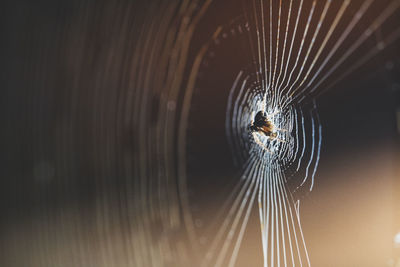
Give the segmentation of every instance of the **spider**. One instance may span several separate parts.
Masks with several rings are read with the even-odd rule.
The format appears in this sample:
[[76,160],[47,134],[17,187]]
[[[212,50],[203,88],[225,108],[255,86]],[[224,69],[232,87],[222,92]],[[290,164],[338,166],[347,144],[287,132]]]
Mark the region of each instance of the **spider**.
[[278,135],[275,129],[284,131],[283,129],[279,129],[274,126],[271,120],[269,120],[269,119],[264,111],[259,111],[255,116],[254,120],[249,127],[250,131],[251,131],[256,142],[258,144],[263,147],[268,151],[271,152],[263,143],[255,133],[257,133],[261,134],[265,136],[271,140],[275,140],[279,142],[286,142],[276,136]]
[[259,132],[272,139],[276,138],[277,134],[277,133],[273,131],[274,127],[274,126],[271,121],[267,119],[266,113],[262,111],[259,111],[256,115],[254,119],[254,120],[250,126],[250,130],[253,132]]

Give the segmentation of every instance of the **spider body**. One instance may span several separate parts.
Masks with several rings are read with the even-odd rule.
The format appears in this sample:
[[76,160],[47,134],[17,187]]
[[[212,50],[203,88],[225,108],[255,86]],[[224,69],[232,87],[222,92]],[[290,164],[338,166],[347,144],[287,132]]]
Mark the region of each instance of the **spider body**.
[[276,138],[277,134],[274,130],[274,126],[270,120],[269,120],[266,115],[264,111],[259,111],[256,115],[254,119],[254,121],[250,126],[250,130],[253,132],[257,132],[271,138]]

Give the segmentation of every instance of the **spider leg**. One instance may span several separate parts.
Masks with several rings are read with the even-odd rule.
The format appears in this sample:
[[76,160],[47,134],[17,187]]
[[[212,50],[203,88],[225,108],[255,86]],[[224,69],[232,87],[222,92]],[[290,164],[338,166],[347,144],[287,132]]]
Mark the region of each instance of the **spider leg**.
[[255,133],[253,133],[253,137],[256,143],[265,149],[268,153],[272,154],[274,153],[263,144]]
[[279,128],[275,128],[279,131],[287,132],[287,130],[285,129]]

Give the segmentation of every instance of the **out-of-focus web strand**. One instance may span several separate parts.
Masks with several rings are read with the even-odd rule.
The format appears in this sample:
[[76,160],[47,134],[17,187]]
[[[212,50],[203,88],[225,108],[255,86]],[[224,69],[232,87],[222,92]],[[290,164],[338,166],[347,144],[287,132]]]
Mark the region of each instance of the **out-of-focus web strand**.
[[[139,125],[139,145],[141,158],[139,160],[138,164],[141,168],[133,168],[139,171],[138,176],[141,177],[147,177],[145,172],[146,168],[145,164],[147,156],[147,148],[143,146],[146,142],[145,139],[146,137],[144,133],[146,125],[143,114],[146,109],[142,107],[145,102],[146,93],[140,91],[139,88],[143,89],[147,88],[143,84],[145,81],[141,78],[145,77],[144,72],[146,68],[142,68],[141,70],[137,75],[138,79],[133,79],[136,81],[134,86],[137,90],[136,95],[137,93],[136,101],[145,100],[132,105],[137,108],[133,113],[138,115],[133,118],[134,124]],[[141,229],[140,233],[142,233],[133,246],[141,247],[135,258],[142,264],[156,264],[163,260],[155,255],[154,251],[147,251],[142,248],[149,247],[153,247],[149,244],[150,236],[150,230],[146,226],[149,219],[146,212],[142,212],[143,216],[141,218],[137,217],[134,218],[134,225],[140,229]],[[150,20],[144,23],[152,26],[146,31],[142,31],[142,36],[138,38],[140,46],[137,47],[144,50],[141,54],[135,52],[135,58],[136,62],[134,64],[137,66],[143,66],[145,55],[149,54],[151,46],[147,45],[154,34],[154,23],[150,23]],[[146,194],[147,190],[143,190],[144,182],[140,180],[133,190],[137,191],[134,195],[141,198],[134,202],[137,210],[145,210],[149,208],[149,204]],[[171,201],[169,207],[174,207],[176,204]],[[147,65],[147,69],[148,71],[151,67],[151,64]],[[174,217],[172,211],[168,216]],[[141,57],[138,55],[144,55]]]

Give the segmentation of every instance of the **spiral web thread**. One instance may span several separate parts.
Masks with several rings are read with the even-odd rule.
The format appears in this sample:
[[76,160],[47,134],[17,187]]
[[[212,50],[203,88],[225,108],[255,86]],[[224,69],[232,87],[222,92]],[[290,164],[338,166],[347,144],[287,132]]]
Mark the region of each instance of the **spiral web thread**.
[[[322,129],[316,105],[315,98],[332,87],[366,63],[386,47],[398,40],[400,36],[400,27],[386,26],[399,10],[400,1],[394,0],[383,3],[374,0],[360,1],[310,1],[254,0],[245,4],[249,42],[255,71],[244,70],[238,73],[230,92],[227,107],[225,129],[236,162],[242,162],[243,168],[242,179],[231,195],[232,204],[207,253],[203,266],[234,266],[236,262],[253,205],[257,200],[261,230],[264,261],[264,266],[311,266],[310,259],[301,225],[300,214],[300,201],[295,198],[293,193],[303,187],[310,191],[314,188],[314,180],[320,157],[322,138]],[[272,124],[275,137],[267,136],[262,133],[249,131],[249,127],[254,121],[255,114],[261,110]],[[289,186],[289,178],[288,169],[293,169],[303,176],[292,190]],[[390,29],[379,42],[374,41],[374,34],[386,27]],[[219,31],[213,38],[219,38]]]

